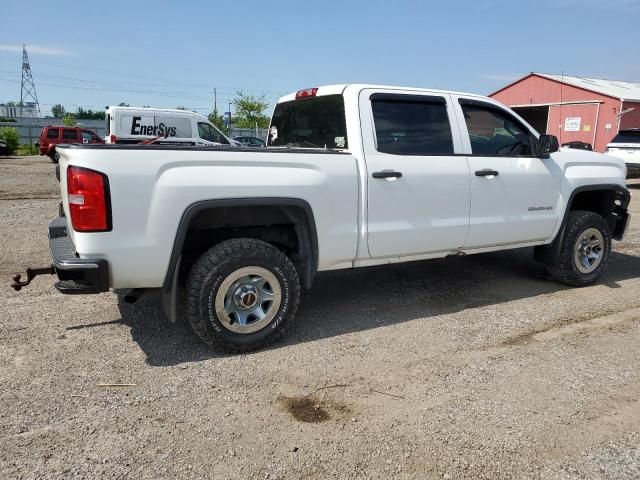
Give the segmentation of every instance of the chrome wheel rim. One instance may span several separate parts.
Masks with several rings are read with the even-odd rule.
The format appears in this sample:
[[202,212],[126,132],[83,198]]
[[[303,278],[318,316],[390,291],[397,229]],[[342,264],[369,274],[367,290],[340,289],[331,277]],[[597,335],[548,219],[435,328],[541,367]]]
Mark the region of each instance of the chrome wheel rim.
[[254,266],[240,268],[227,276],[218,289],[215,300],[215,308],[217,317],[225,328],[235,333],[247,334],[255,332],[264,328],[275,318],[281,303],[281,286],[274,274],[265,268]]
[[597,228],[589,228],[579,235],[574,248],[574,262],[577,269],[582,273],[592,273],[600,264],[604,255],[604,248],[605,244],[603,235]]

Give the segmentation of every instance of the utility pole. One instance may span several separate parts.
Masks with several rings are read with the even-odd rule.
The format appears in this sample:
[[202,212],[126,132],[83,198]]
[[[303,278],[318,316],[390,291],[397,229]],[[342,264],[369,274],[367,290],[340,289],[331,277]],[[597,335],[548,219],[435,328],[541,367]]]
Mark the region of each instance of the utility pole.
[[215,87],[214,88],[214,112],[218,113],[217,112],[217,91]]
[[35,84],[32,75],[28,56],[25,45],[23,45],[22,77],[21,84],[20,107],[20,117],[23,117],[23,106],[29,97],[35,105],[35,111],[36,117],[40,117],[40,110],[36,92]]

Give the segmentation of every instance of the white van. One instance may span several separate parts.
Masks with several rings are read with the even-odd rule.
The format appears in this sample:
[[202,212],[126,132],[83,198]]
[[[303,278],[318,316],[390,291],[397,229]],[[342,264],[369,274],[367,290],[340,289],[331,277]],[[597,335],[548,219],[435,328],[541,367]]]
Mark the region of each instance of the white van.
[[238,146],[237,142],[229,139],[205,117],[199,114],[184,110],[109,106],[106,110],[106,143],[121,143],[135,144],[156,139],[153,144],[186,145],[207,145],[216,146],[223,145]]

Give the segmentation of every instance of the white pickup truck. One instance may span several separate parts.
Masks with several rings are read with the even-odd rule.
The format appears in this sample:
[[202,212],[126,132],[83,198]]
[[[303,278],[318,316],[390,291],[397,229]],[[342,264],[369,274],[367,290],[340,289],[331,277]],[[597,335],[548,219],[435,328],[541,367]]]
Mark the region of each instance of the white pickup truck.
[[[296,314],[302,288],[310,289],[317,272],[535,246],[534,253],[557,281],[576,286],[590,285],[604,272],[610,256],[612,239],[621,239],[627,227],[630,194],[626,188],[624,161],[591,151],[559,150],[556,137],[539,134],[515,113],[496,101],[477,95],[423,89],[365,85],[334,85],[298,91],[279,99],[272,116],[267,149],[121,145],[60,145],[59,175],[62,195],[60,217],[50,222],[49,236],[57,289],[63,293],[92,293],[132,288],[131,299],[146,289],[161,289],[162,306],[171,322],[183,315],[199,337],[213,347],[238,352],[259,348],[283,336]],[[41,271],[33,269],[25,282],[15,279],[17,289]]]

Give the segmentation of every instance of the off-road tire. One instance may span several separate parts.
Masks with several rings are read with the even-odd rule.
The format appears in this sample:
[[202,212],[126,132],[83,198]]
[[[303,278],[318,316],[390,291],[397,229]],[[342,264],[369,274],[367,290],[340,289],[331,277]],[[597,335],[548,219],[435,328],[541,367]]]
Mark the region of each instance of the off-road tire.
[[[592,284],[603,274],[607,267],[609,261],[612,243],[611,236],[607,223],[601,216],[593,212],[577,210],[569,213],[557,263],[546,267],[549,274],[556,281],[572,286],[580,287]],[[584,273],[578,270],[574,257],[574,249],[578,240],[583,232],[591,228],[597,229],[601,233],[604,243],[602,250],[602,258],[598,266],[591,273]]]
[[[215,350],[231,353],[243,353],[264,347],[284,337],[294,319],[300,301],[301,289],[298,274],[293,264],[285,254],[275,247],[263,241],[245,238],[240,238],[222,242],[205,252],[196,262],[189,273],[186,290],[186,321],[198,337]],[[218,318],[214,304],[218,289],[227,277],[239,269],[250,266],[263,268],[274,274],[280,284],[281,294],[281,303],[274,318],[260,330],[250,333],[238,333],[228,330]]]

